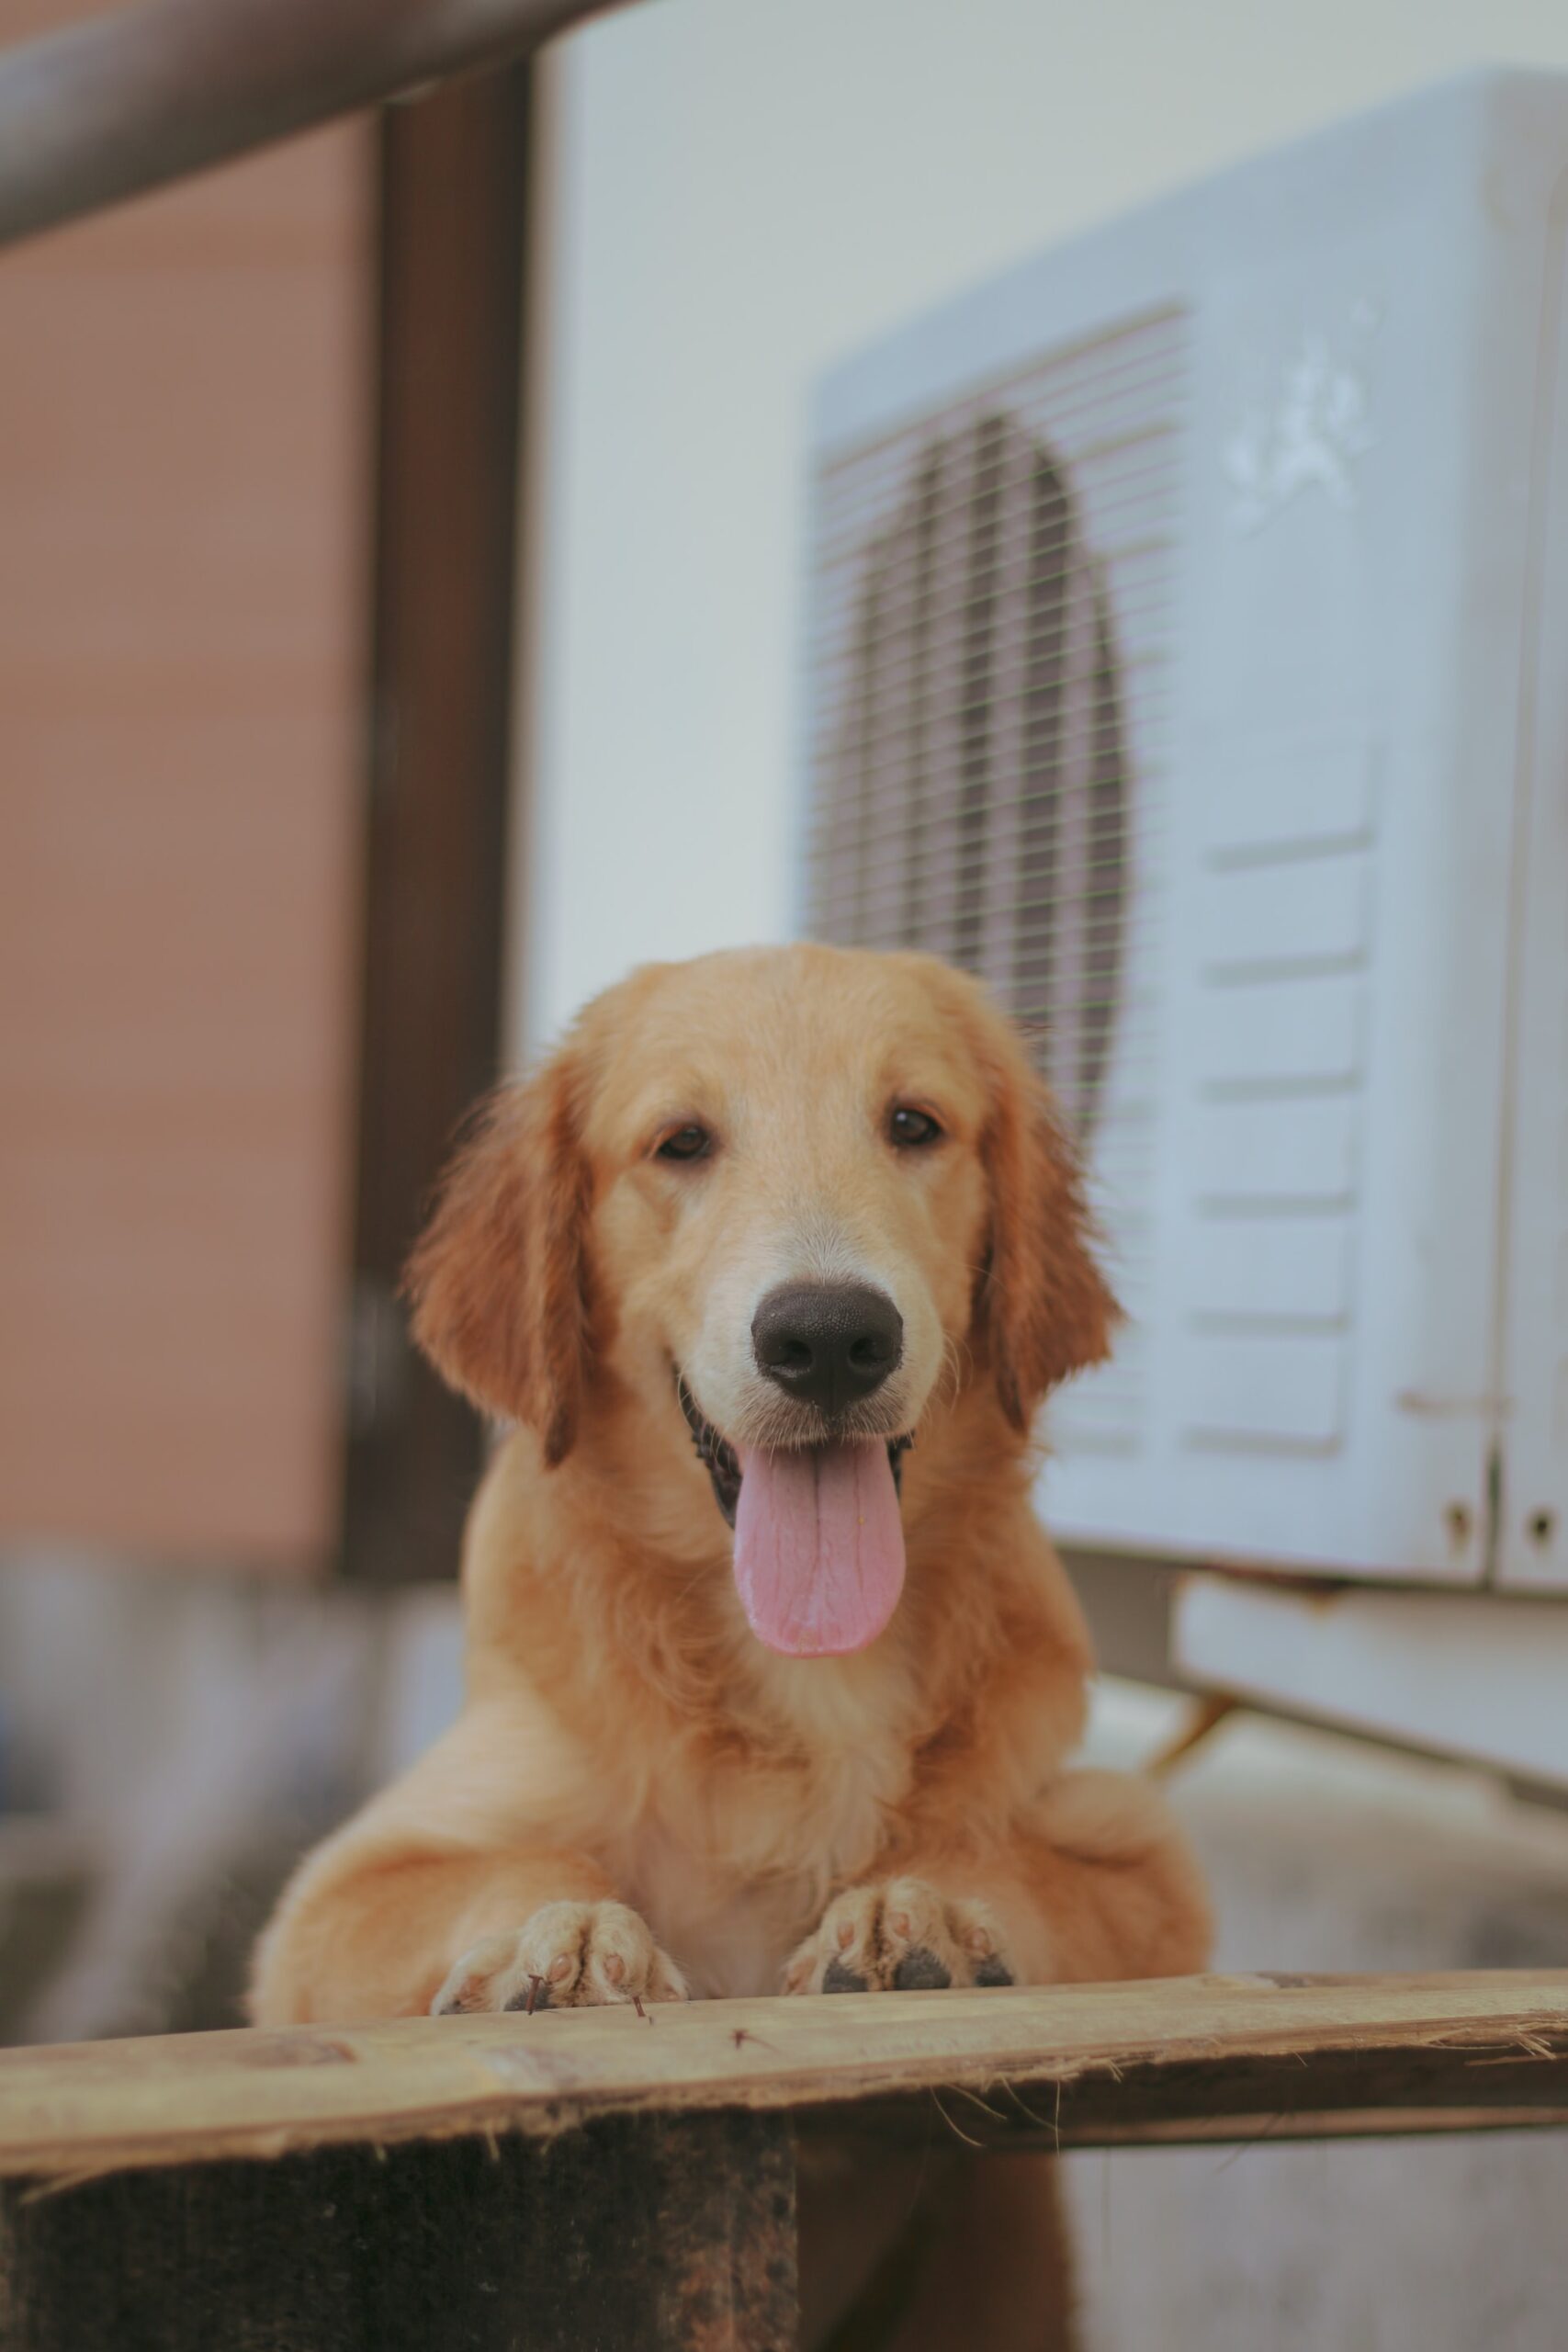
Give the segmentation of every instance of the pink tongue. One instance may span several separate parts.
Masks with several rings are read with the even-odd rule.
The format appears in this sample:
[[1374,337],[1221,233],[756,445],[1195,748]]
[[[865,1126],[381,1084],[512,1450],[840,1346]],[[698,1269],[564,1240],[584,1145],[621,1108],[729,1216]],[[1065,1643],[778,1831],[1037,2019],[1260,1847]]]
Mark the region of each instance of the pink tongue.
[[836,1655],[860,1650],[880,1634],[897,1605],[905,1575],[905,1553],[897,1495],[885,1442],[874,1441],[773,1453],[746,1450],[740,1453],[742,1481],[736,1517],[735,1577],[748,1620],[760,1639],[776,1651],[794,1656]]

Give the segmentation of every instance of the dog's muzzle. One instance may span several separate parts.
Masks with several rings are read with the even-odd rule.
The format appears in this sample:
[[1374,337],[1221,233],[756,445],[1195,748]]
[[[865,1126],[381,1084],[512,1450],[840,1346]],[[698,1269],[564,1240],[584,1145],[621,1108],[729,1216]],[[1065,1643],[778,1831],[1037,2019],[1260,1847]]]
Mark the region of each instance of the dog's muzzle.
[[[742,1479],[740,1463],[732,1446],[703,1415],[679,1367],[674,1374],[678,1396],[697,1455],[707,1471],[718,1508],[728,1524],[734,1528]],[[903,1455],[913,1447],[914,1439],[907,1433],[887,1441],[886,1449],[896,1487],[901,1491],[901,1464]]]

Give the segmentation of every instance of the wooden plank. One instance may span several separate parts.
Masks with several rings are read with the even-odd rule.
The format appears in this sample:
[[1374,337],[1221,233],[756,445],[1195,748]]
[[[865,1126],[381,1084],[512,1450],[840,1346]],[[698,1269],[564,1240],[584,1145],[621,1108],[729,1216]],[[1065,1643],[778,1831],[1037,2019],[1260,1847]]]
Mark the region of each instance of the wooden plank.
[[637,2347],[637,2352],[794,2352],[795,2342],[794,2162],[786,2120],[750,2113],[602,2120],[553,2140],[468,2138],[381,2151],[364,2145],[310,2150],[265,2165],[231,2162],[115,2174],[42,2197],[0,2188],[0,2338],[8,2352],[208,2352],[265,2346],[268,2352],[586,2352],[591,2346]]
[[749,2109],[901,2135],[928,2132],[934,2110],[964,2139],[1066,2146],[1568,2123],[1568,1973],[1487,1972],[1409,1977],[1217,1976],[1125,1984],[705,2003],[638,2014],[627,2007],[274,2032],[253,2031],[0,2052],[0,2175],[42,2179],[367,2142],[384,2148],[415,2136],[508,2132],[548,2137],[602,2116]]

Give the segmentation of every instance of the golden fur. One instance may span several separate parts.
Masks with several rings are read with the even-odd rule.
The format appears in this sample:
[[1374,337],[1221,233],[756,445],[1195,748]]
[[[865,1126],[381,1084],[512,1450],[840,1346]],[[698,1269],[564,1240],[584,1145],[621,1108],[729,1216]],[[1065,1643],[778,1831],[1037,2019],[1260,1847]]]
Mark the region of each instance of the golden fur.
[[[300,1867],[257,1954],[253,2014],[272,2024],[508,2005],[535,1973],[564,2000],[816,1990],[836,1952],[880,1984],[911,1935],[936,1943],[957,1973],[988,1957],[1028,1982],[1178,1973],[1203,1964],[1210,1931],[1198,1874],[1159,1798],[1137,1781],[1066,1768],[1083,1727],[1089,1647],[1073,1592],[1032,1512],[1034,1412],[1052,1385],[1106,1353],[1116,1309],[1093,1259],[1076,1167],[1019,1039],[974,983],[929,959],[793,946],[645,969],[593,1003],[537,1078],[497,1094],[461,1149],[410,1272],[417,1337],[446,1374],[485,1408],[515,1421],[476,1498],[464,1548],[468,1700],[456,1728]],[[780,1406],[750,1363],[750,1314],[769,1284],[802,1274],[874,1279],[899,1303],[907,1352],[884,1409],[917,1438],[903,1468],[907,1584],[888,1630],[855,1656],[780,1657],[750,1634],[731,1576],[731,1542],[681,1414],[675,1364],[725,1435],[766,1442]],[[886,1140],[892,1102],[930,1108],[947,1132],[936,1149],[898,1153]],[[660,1137],[699,1118],[719,1139],[712,1163],[691,1170],[656,1157]]]

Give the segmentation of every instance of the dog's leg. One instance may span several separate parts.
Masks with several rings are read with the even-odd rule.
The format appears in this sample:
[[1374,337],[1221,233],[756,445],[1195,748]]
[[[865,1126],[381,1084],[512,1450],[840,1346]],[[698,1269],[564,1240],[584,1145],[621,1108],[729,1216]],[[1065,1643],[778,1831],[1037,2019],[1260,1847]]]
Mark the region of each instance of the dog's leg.
[[1062,2206],[1057,2160],[1045,2154],[962,2155],[940,2211],[931,2216],[931,2242],[903,2323],[889,2339],[887,2352],[960,2352],[982,2345],[987,2352],[1072,2352],[1078,2342],[1070,2244]]
[[[785,1969],[785,1990],[801,1993],[1116,1979],[1187,1973],[1206,1963],[1211,1923],[1199,1871],[1161,1797],[1149,1784],[1116,1774],[1064,1774],[1006,1838],[979,1852],[956,1853],[945,1843],[888,1857],[899,1873],[845,1889]],[[820,2344],[874,2342],[881,2352],[1069,2352],[1076,2340],[1069,2253],[1053,2156],[1039,2154],[971,2156],[942,2150],[920,2188],[908,2188],[898,2167],[863,2154],[858,2161],[876,2169],[861,2194],[846,2195],[843,2178],[801,2179],[802,2305]]]
[[1023,1982],[1112,1981],[1191,1973],[1208,1965],[1213,1920],[1201,1870],[1164,1798],[1150,1781],[1108,1770],[1066,1772],[1039,1799],[1010,1849],[1011,1885],[998,1899],[1021,1962]]
[[893,2154],[850,2142],[806,2144],[796,2172],[803,2352],[840,2352],[840,2346],[883,2352],[1072,2352],[1077,2342],[1070,2250],[1060,2204],[1059,2167],[1048,2154],[974,2154],[938,2136],[920,2154]]
[[1211,1933],[1210,1914],[1198,1868],[1162,1798],[1149,1783],[1106,1771],[1064,1774],[1005,1838],[977,1851],[922,1850],[897,1857],[898,1871],[843,1889],[786,1964],[784,1988],[793,1994],[1124,1979],[1190,1973],[1205,1965]]
[[680,1971],[656,1946],[642,1921],[615,1900],[615,1889],[601,1864],[547,1826],[554,1816],[581,1821],[590,1803],[578,1758],[542,1713],[476,1703],[425,1756],[303,1861],[255,1953],[250,2013],[258,2024],[339,2022],[468,2008],[549,2006],[685,1996]]
[[459,1961],[490,1939],[516,1933],[547,1904],[597,1905],[612,1894],[606,1878],[590,1860],[571,1852],[440,1849],[387,1827],[372,1838],[352,1825],[302,1865],[257,1951],[251,2000],[251,2016],[260,2024],[337,2022],[427,2012]]

